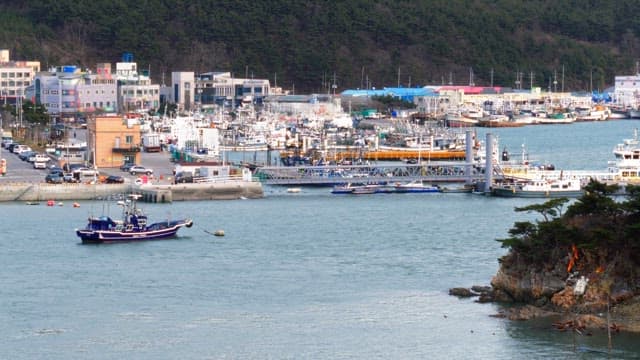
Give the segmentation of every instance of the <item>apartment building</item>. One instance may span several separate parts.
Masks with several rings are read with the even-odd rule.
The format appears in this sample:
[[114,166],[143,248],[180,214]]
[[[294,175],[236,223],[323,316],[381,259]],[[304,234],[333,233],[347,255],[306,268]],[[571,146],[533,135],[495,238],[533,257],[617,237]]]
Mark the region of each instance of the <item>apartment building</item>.
[[23,98],[25,94],[25,89],[32,84],[36,73],[40,71],[40,61],[15,61],[10,59],[10,51],[6,49],[0,49],[0,101],[4,104],[15,104],[18,97]]
[[96,73],[89,71],[83,71],[75,66],[63,66],[50,69],[49,71],[37,73],[34,80],[33,93],[35,103],[44,105],[48,112],[53,118],[71,121],[91,114],[110,113],[117,111],[117,82],[104,67],[98,67]]
[[195,103],[201,105],[209,105],[214,104],[231,106],[232,105],[237,106],[244,102],[249,102],[255,104],[262,104],[263,100],[271,93],[270,80],[264,79],[236,78],[229,72],[208,72],[199,74],[195,78]]
[[126,61],[116,63],[116,77],[118,85],[118,97],[119,111],[123,113],[132,112],[147,112],[153,109],[158,109],[160,105],[160,86],[157,84],[152,84],[148,71],[138,71],[137,63],[130,61]]

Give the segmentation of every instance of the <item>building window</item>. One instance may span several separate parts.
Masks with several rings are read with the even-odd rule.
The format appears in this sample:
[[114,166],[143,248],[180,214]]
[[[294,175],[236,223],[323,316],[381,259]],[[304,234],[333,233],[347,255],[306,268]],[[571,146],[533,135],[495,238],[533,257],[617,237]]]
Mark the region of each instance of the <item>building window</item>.
[[125,138],[125,143],[128,144],[133,144],[133,135],[126,135]]
[[3,72],[4,73],[1,73],[0,77],[3,78],[7,78],[7,73]]

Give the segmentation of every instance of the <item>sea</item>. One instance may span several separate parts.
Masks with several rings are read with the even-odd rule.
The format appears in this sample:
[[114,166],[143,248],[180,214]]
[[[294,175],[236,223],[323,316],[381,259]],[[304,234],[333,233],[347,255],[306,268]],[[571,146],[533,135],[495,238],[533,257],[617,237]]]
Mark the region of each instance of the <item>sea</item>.
[[[605,359],[640,359],[640,334],[614,333],[610,341],[605,331],[595,330],[590,333],[558,332],[548,320],[514,321],[494,316],[504,310],[499,304],[484,304],[448,295],[450,288],[489,284],[499,267],[498,259],[507,253],[496,240],[505,237],[515,221],[536,220],[536,214],[514,212],[514,208],[540,202],[536,199],[497,198],[473,194],[381,194],[361,196],[339,196],[322,187],[303,187],[299,193],[288,193],[286,187],[265,186],[265,198],[254,200],[176,202],[169,204],[141,204],[152,220],[188,217],[194,220],[194,227],[180,229],[177,239],[108,245],[81,245],[73,230],[84,226],[89,215],[118,214],[118,207],[110,201],[81,201],[79,206],[28,206],[23,203],[0,203],[0,359]],[[532,157],[561,169],[602,171],[613,158],[612,148],[640,127],[638,119],[478,130],[480,140],[490,131],[499,139],[499,147],[515,153],[525,147]],[[223,238],[210,234],[223,229]]]

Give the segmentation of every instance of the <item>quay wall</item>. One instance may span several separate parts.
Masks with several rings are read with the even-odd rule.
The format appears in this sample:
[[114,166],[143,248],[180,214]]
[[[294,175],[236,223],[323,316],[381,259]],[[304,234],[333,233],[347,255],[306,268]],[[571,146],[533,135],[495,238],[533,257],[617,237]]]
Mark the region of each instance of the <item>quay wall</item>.
[[57,200],[88,200],[105,198],[117,194],[127,193],[132,191],[132,186],[125,184],[80,184],[72,183],[58,184],[36,183],[10,183],[8,184],[0,184],[0,202],[13,201],[34,201]]
[[249,199],[262,198],[264,194],[262,186],[260,182],[230,181],[229,182],[184,184],[174,185],[139,185],[123,184],[82,184],[12,183],[0,184],[0,202],[17,201],[76,200],[87,200],[102,199],[119,194],[136,193],[148,194],[147,199],[154,202],[163,202],[197,200],[228,200],[245,198]]
[[144,185],[140,187],[143,198],[153,202],[162,202],[163,197],[165,202],[172,201],[211,200],[229,200],[245,198],[248,199],[264,198],[264,192],[261,183],[257,182],[239,181],[233,181],[202,183],[195,183],[168,185]]

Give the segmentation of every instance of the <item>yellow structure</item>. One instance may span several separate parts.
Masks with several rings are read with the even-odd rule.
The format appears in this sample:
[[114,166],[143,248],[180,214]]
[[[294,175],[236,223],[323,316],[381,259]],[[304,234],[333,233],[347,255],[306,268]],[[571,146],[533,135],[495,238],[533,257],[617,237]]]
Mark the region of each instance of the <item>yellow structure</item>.
[[116,115],[108,115],[104,116],[97,116],[88,120],[87,125],[87,143],[89,150],[90,160],[99,168],[116,168],[126,162],[131,163],[140,163],[141,138],[140,127],[136,119],[129,119],[125,117]]

